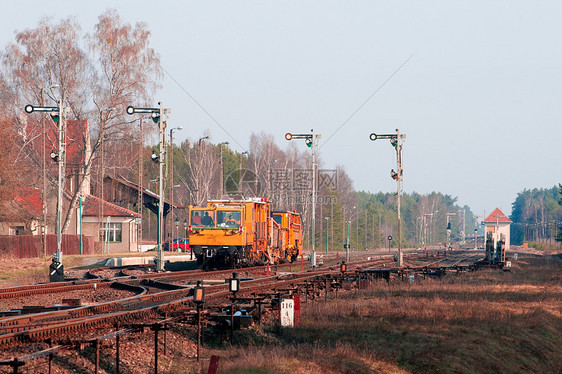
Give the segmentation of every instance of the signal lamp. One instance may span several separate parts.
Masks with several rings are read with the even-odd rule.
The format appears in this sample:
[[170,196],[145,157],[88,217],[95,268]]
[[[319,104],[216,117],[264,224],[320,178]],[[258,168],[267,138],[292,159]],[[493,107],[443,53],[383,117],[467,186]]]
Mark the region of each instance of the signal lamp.
[[390,174],[392,178],[392,179],[397,180],[398,174],[399,173],[397,173],[392,169]]
[[292,138],[292,134],[290,133],[286,133],[285,138],[287,140],[291,140]]
[[377,135],[375,133],[371,133],[369,137],[371,141],[373,141],[377,140]]
[[313,142],[312,139],[313,138],[307,137],[305,140],[305,142],[308,147],[312,147]]
[[154,161],[156,163],[160,162],[159,161],[159,156],[154,153],[151,156],[152,161]]
[[132,106],[128,106],[126,109],[126,113],[130,115],[131,115],[135,113],[134,107]]
[[198,279],[196,287],[193,288],[193,301],[198,304],[203,304],[205,301],[205,288],[200,284],[203,283],[199,280]]
[[340,264],[340,269],[341,273],[345,273],[347,269],[347,265],[344,260],[343,262],[342,260],[341,266]]
[[160,113],[158,112],[152,112],[152,119],[154,123],[158,123],[160,119]]
[[24,107],[26,113],[32,113],[34,111],[34,107],[31,105],[26,105],[25,108]]
[[233,272],[233,277],[228,280],[229,282],[229,291],[235,294],[235,293],[239,291],[240,278],[239,280],[238,275],[238,273],[237,272]]
[[53,121],[58,124],[59,122],[59,115],[57,111],[52,111],[49,113]]
[[51,159],[56,162],[58,162],[59,156],[57,152],[54,151],[56,150],[52,150],[50,154]]

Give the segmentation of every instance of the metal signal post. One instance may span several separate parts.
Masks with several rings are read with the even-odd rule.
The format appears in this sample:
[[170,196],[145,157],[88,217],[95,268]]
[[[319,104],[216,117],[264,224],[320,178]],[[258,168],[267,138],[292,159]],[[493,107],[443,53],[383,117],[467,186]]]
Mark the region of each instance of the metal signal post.
[[48,112],[53,120],[58,126],[58,151],[51,151],[51,158],[58,163],[58,183],[57,206],[57,218],[56,222],[57,242],[57,250],[50,266],[50,281],[64,281],[64,272],[62,262],[62,215],[63,193],[65,174],[65,170],[64,166],[65,160],[65,140],[66,122],[65,113],[67,108],[63,106],[63,98],[60,99],[57,107],[35,107],[32,105],[26,105],[24,109],[26,113],[39,112]]
[[162,249],[163,239],[163,213],[164,209],[163,184],[164,174],[163,170],[165,159],[164,141],[166,125],[165,116],[171,113],[171,109],[163,107],[161,102],[159,102],[159,108],[141,108],[129,106],[126,109],[127,114],[132,115],[136,113],[150,113],[154,122],[159,124],[159,155],[155,157],[153,156],[153,160],[159,164],[159,187],[158,232],[158,247],[156,261],[156,269],[159,273],[164,270],[164,261]]
[[321,138],[321,134],[315,134],[314,129],[311,129],[311,134],[298,134],[286,133],[285,138],[286,140],[299,139],[305,139],[306,145],[312,149],[312,160],[313,164],[312,177],[312,238],[312,250],[310,260],[312,268],[316,266],[315,247],[315,218],[316,210],[315,212],[316,200],[316,150],[318,139]]
[[373,133],[370,134],[369,139],[373,141],[380,139],[388,139],[396,151],[397,161],[397,171],[391,170],[391,176],[397,183],[397,210],[398,232],[397,248],[398,252],[397,267],[403,267],[403,257],[401,249],[401,206],[402,182],[403,178],[402,157],[402,145],[406,137],[406,134],[400,134],[399,129],[396,129],[396,134],[384,134],[380,135]]

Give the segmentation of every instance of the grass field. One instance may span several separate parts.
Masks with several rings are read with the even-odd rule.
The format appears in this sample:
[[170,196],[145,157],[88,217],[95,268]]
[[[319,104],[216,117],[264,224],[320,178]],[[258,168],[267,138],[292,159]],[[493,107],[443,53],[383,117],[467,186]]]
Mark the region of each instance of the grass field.
[[[223,343],[206,331],[202,353],[203,359],[199,365],[194,360],[194,332],[192,327],[173,328],[168,335],[168,354],[161,357],[161,373],[206,373],[210,355],[220,356],[219,373],[297,374],[366,373],[562,373],[562,255],[554,256],[520,255],[511,272],[489,269],[459,274],[450,274],[440,279],[417,279],[415,284],[398,281],[374,283],[369,289],[339,292],[337,301],[333,292],[326,303],[323,297],[302,304],[301,325],[277,330],[271,314],[262,325],[235,332],[235,344]],[[49,259],[5,261],[0,273],[0,283],[4,286],[45,282]],[[151,354],[153,343],[151,334],[130,336],[123,344],[123,350],[142,348],[141,353],[123,359],[128,362],[140,361],[143,365],[131,366],[123,372],[152,372]],[[88,362],[77,361],[75,352],[57,355],[55,372],[80,372],[84,368],[92,368],[93,353],[90,348]],[[114,353],[106,347],[103,360],[109,369],[114,359]],[[84,259],[67,257],[67,267],[83,265]],[[46,364],[40,360],[31,364],[43,370]],[[25,372],[34,372],[32,367]]]
[[562,373],[562,257],[519,256],[510,273],[495,269],[485,269],[470,273],[450,274],[440,279],[422,279],[412,285],[400,282],[377,283],[370,289],[340,293],[337,300],[303,303],[300,326],[277,333],[273,326],[237,332],[235,344],[206,350],[205,355],[215,354],[221,357],[219,366],[222,373],[425,373]]

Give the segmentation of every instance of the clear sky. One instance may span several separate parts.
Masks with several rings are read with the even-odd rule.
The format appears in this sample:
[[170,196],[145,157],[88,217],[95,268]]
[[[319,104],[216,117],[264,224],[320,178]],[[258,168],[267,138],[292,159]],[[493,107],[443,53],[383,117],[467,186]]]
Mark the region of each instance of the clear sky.
[[92,32],[98,16],[108,8],[115,8],[126,23],[146,22],[152,32],[152,47],[159,53],[165,73],[164,86],[155,99],[173,110],[168,124],[184,128],[173,137],[197,139],[209,128],[212,142],[230,141],[233,150],[247,150],[251,132],[272,133],[281,147],[286,148],[285,132],[321,132],[320,153],[326,170],[341,164],[346,168],[357,190],[392,192],[396,187],[388,172],[396,166],[395,153],[388,141],[369,141],[369,133],[393,133],[397,127],[408,136],[404,145],[404,191],[424,193],[436,191],[458,197],[458,204],[469,205],[476,214],[488,214],[497,206],[509,215],[516,194],[526,188],[549,188],[562,181],[562,1],[472,1],[331,1],[327,0],[237,1],[75,1],[3,0],[5,16],[0,25],[0,47],[14,40],[14,32],[34,27],[45,15],[55,20],[74,15],[85,32]]

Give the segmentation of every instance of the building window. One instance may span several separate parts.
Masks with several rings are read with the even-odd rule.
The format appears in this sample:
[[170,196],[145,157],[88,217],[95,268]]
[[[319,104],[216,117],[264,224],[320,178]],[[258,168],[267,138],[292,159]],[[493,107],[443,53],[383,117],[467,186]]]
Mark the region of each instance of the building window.
[[9,228],[9,235],[23,235],[24,229],[25,229],[24,226],[12,226],[10,227]]
[[108,242],[122,242],[122,223],[115,223],[109,222],[111,223],[104,222],[103,227],[100,232],[100,241],[105,242],[106,238],[105,236],[107,232],[108,238]]

